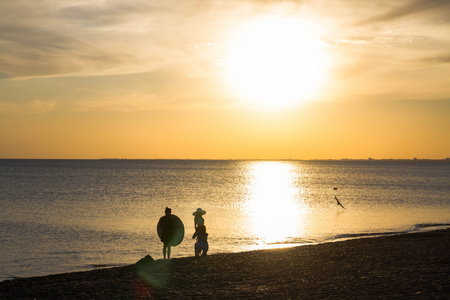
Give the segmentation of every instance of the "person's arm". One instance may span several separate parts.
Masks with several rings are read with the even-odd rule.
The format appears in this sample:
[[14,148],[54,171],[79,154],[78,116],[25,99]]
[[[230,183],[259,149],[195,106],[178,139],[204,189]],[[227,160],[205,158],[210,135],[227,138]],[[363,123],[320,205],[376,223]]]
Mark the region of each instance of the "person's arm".
[[198,234],[197,230],[196,230],[192,237],[192,239],[195,239],[196,238]]

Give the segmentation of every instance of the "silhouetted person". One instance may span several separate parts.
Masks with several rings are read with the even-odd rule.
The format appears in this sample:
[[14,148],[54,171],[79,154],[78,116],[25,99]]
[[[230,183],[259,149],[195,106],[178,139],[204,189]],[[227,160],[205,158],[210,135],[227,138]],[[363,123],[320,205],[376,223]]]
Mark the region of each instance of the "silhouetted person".
[[197,241],[195,244],[195,256],[198,257],[201,253],[201,256],[206,256],[209,247],[207,239],[208,235],[208,233],[206,233],[206,229],[205,225],[199,225],[196,230],[196,231],[192,237],[193,239],[197,237]]
[[159,221],[159,222],[161,229],[161,236],[160,238],[163,243],[163,255],[165,260],[166,258],[166,252],[167,254],[167,258],[170,259],[171,249],[171,245],[170,243],[174,236],[175,230],[173,222],[171,218],[171,209],[167,207],[166,206],[165,212],[165,216],[161,217]]
[[194,219],[194,227],[196,230],[198,226],[203,225],[204,225],[204,220],[202,216],[207,212],[199,208],[193,213]]

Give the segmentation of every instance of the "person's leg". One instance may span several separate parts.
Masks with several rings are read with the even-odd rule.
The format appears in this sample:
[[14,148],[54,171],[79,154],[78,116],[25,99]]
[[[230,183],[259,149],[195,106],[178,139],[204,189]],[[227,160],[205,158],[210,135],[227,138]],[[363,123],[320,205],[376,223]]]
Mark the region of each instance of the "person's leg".
[[171,251],[171,246],[168,246],[167,249],[167,255],[168,259],[170,259]]
[[195,256],[198,257],[200,252],[199,248],[199,244],[197,243],[195,243]]
[[165,260],[166,258],[166,249],[167,247],[165,243],[163,245],[163,256]]
[[205,243],[202,254],[202,256],[207,256],[207,252],[209,248],[209,245],[206,243]]

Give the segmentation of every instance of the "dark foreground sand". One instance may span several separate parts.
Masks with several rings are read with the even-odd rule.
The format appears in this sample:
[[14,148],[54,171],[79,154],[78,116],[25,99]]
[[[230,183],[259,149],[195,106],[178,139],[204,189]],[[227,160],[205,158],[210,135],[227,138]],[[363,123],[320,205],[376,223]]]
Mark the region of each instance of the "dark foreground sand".
[[140,299],[144,298],[165,299],[201,298],[222,299],[250,298],[285,299],[323,299],[327,298],[340,299],[370,299],[377,298],[390,299],[399,298],[450,299],[450,230],[440,230],[431,232],[363,239],[284,249],[256,251],[242,253],[213,255],[202,258],[189,257],[169,260],[145,261],[130,266],[74,273],[5,281],[0,283],[0,299],[65,299]]

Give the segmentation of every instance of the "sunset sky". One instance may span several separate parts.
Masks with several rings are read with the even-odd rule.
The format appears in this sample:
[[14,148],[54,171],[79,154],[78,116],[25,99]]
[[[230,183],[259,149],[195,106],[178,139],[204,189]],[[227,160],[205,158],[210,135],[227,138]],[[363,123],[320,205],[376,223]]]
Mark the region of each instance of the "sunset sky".
[[0,158],[43,158],[94,159],[98,158],[163,159],[351,159],[419,158],[442,159],[450,156],[450,0],[397,0],[393,1],[321,0],[288,1],[182,0],[66,0],[0,1]]

